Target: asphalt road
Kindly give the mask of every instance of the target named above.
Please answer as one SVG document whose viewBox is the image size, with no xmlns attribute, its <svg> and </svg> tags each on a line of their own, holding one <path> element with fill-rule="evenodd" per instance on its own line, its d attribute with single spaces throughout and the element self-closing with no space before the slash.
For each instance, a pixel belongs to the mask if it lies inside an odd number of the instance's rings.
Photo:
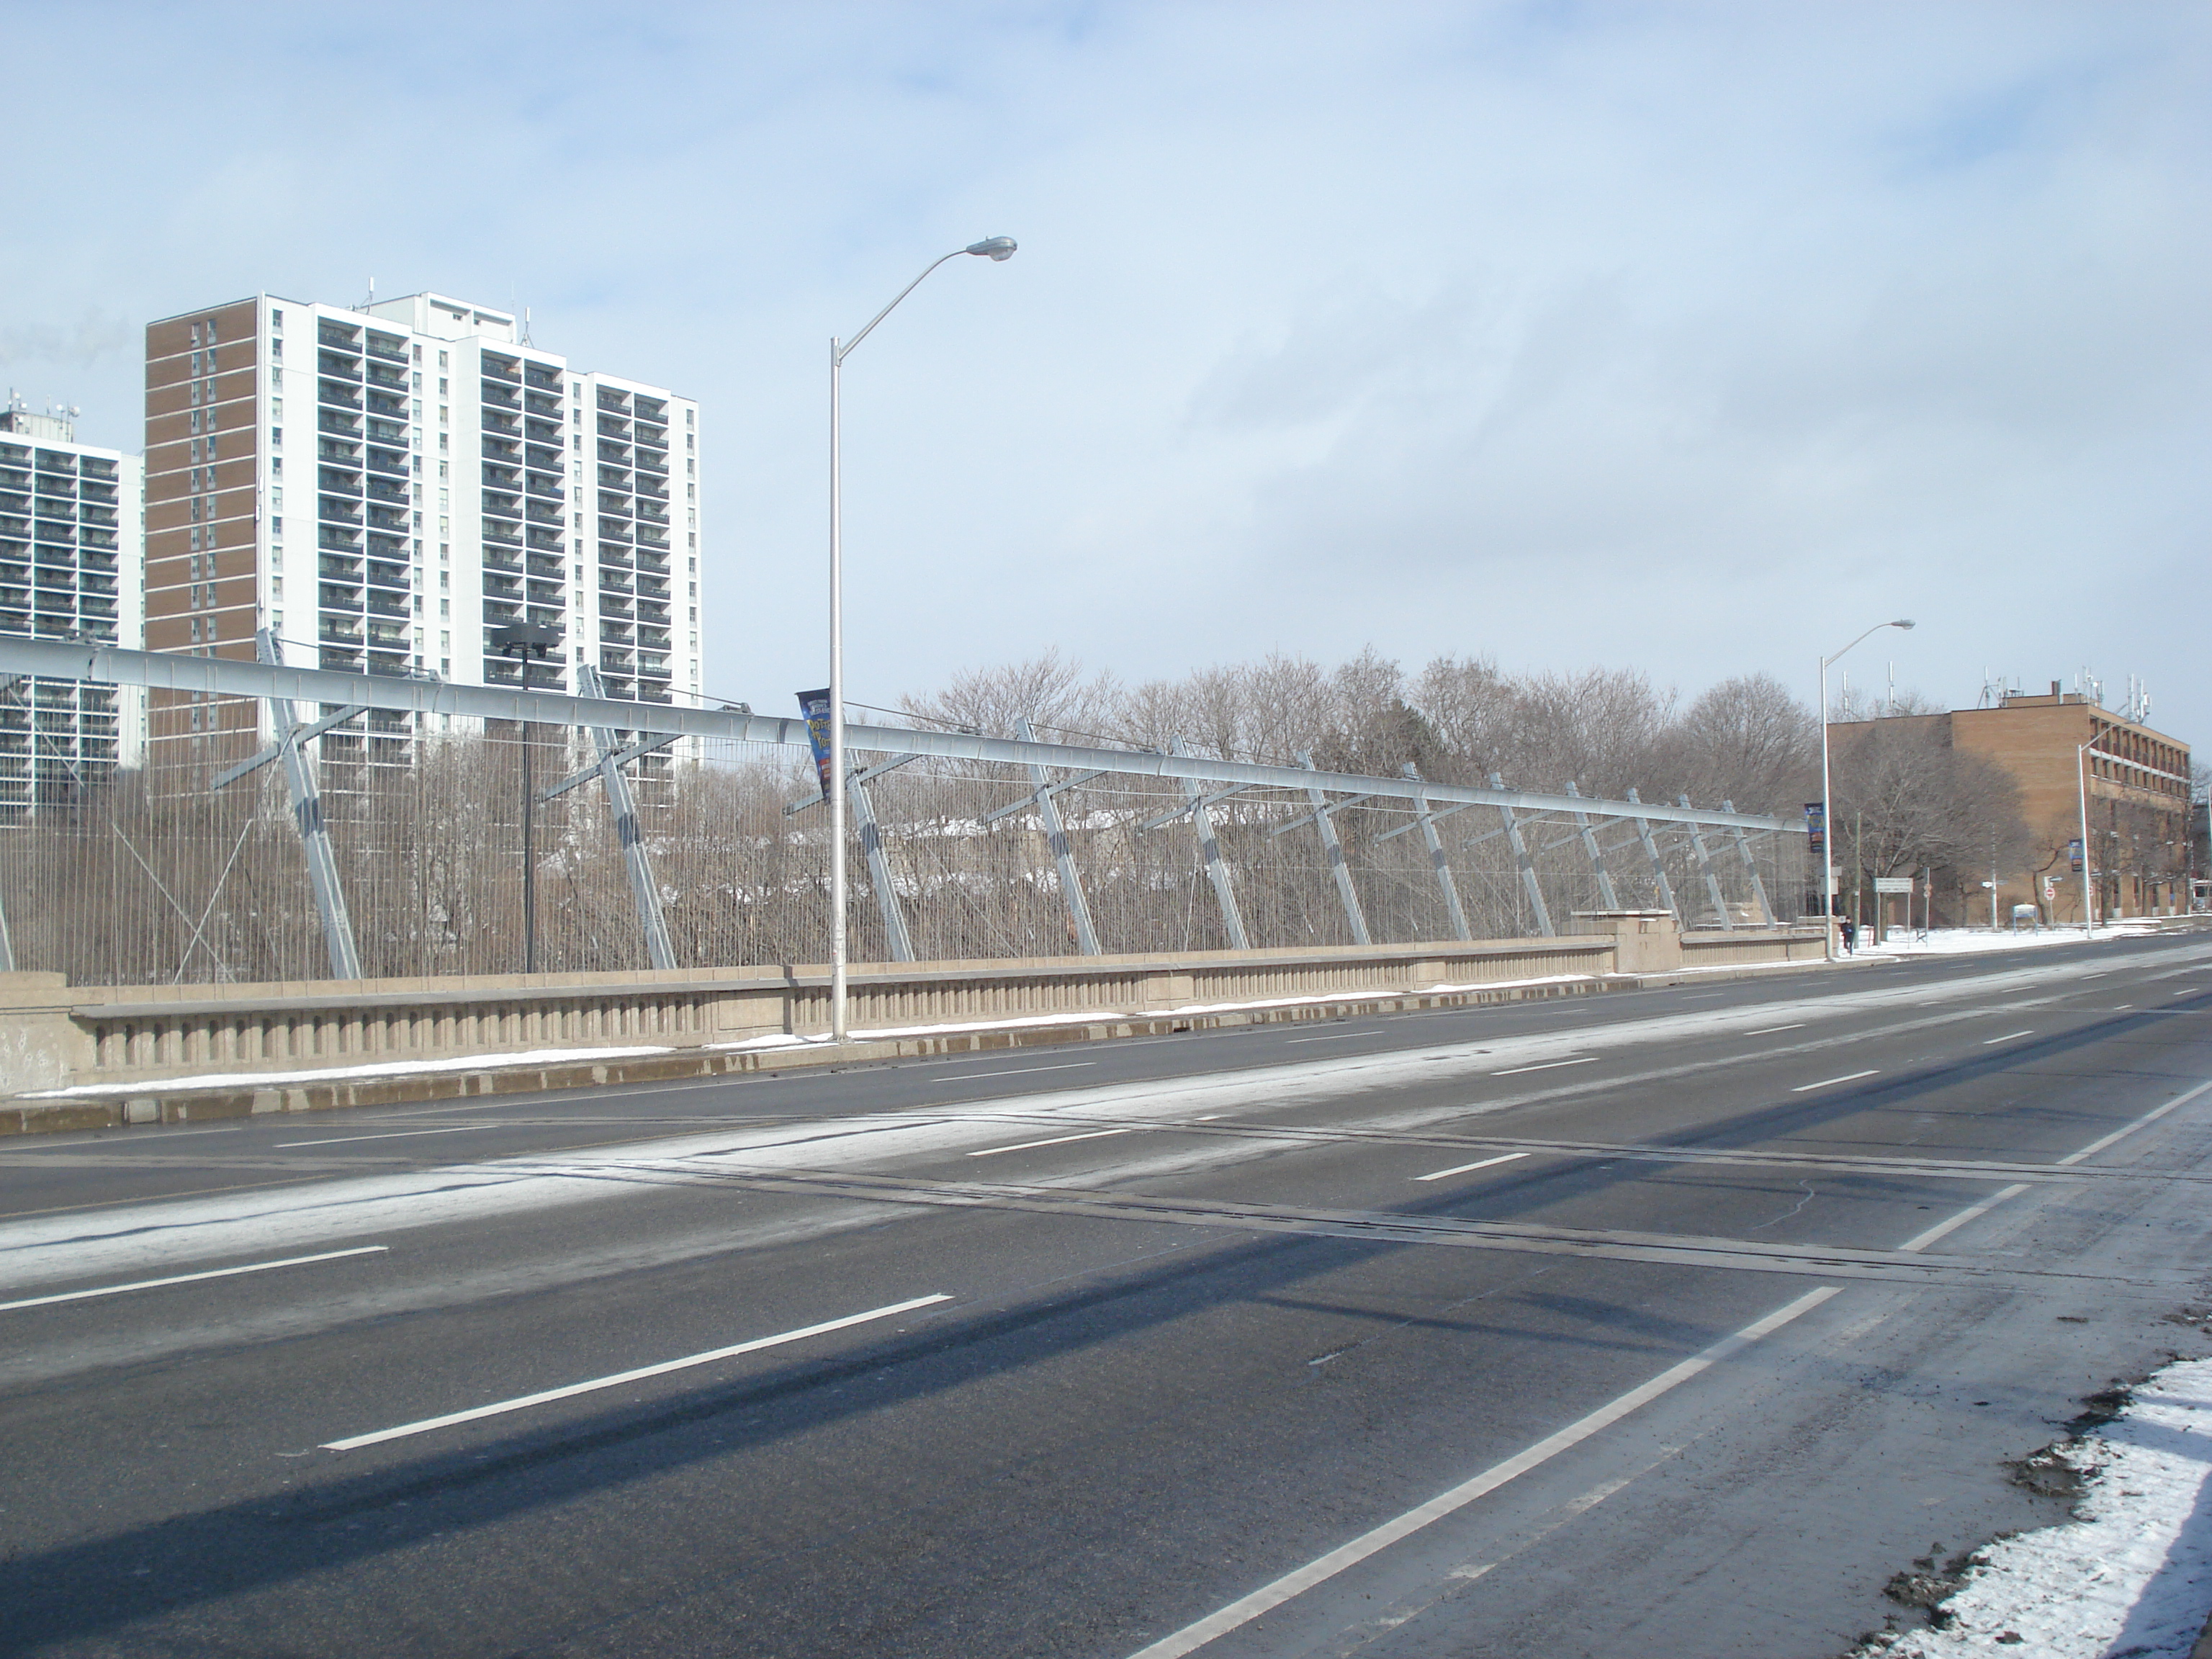
<svg viewBox="0 0 2212 1659">
<path fill-rule="evenodd" d="M 1897 1611 L 1881 1589 L 1911 1558 L 2063 1516 L 2007 1475 L 2110 1380 L 2203 1352 L 2212 1174 L 2212 939 L 2178 939 L 898 1065 L 22 1141 L 0 1154 L 0 1652 L 50 1655 L 836 1655 L 1831 1656 Z"/>
</svg>

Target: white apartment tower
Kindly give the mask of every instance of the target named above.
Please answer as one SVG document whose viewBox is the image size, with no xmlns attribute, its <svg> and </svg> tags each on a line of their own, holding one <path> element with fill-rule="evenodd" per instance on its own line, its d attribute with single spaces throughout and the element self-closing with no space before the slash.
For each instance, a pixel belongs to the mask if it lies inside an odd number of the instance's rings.
<svg viewBox="0 0 2212 1659">
<path fill-rule="evenodd" d="M 493 647 L 492 629 L 525 620 L 556 629 L 562 643 L 531 672 L 533 685 L 574 690 L 579 665 L 599 668 L 609 696 L 658 702 L 697 695 L 698 407 L 662 387 L 570 368 L 563 357 L 529 344 L 510 314 L 423 293 L 350 308 L 261 295 L 157 322 L 148 326 L 146 605 L 148 647 L 252 657 L 258 629 L 274 630 L 287 661 L 359 672 L 428 675 L 466 684 L 514 684 L 519 668 Z M 247 708 L 205 708 L 155 704 L 155 737 L 262 724 Z"/>
<path fill-rule="evenodd" d="M 0 633 L 136 647 L 141 642 L 141 597 L 135 568 L 142 527 L 141 464 L 137 457 L 76 442 L 73 412 L 35 414 L 12 397 L 0 409 Z M 118 767 L 138 763 L 144 742 L 144 694 L 127 689 L 36 678 L 0 678 L 0 819 L 72 799 L 86 786 L 106 781 Z"/>
</svg>

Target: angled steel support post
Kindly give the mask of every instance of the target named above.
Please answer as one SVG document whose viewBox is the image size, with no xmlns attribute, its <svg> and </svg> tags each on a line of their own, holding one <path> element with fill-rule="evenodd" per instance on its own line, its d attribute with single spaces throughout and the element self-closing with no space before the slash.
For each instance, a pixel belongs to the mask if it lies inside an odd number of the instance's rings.
<svg viewBox="0 0 2212 1659">
<path fill-rule="evenodd" d="M 16 965 L 7 924 L 4 906 L 0 906 L 0 973 L 16 971 Z"/>
<path fill-rule="evenodd" d="M 1333 823 L 1332 809 L 1323 791 L 1317 787 L 1308 789 L 1309 799 L 1315 810 L 1313 815 L 1322 844 L 1325 856 L 1338 890 L 1355 944 L 1364 946 L 1371 943 L 1363 907 L 1343 854 L 1340 841 Z M 1313 770 L 1314 765 L 1310 752 L 1299 751 L 1295 757 L 1300 767 Z"/>
<path fill-rule="evenodd" d="M 1512 806 L 1499 803 L 1502 827 L 1514 855 L 1541 936 L 1553 938 L 1555 934 L 1532 856 L 1520 831 Z M 1492 774 L 1490 781 L 1493 789 L 1504 790 L 1502 775 Z"/>
<path fill-rule="evenodd" d="M 893 962 L 909 963 L 915 960 L 902 909 L 892 881 L 878 823 L 862 774 L 848 773 L 847 782 L 854 823 L 861 842 L 886 935 L 887 946 Z"/>
<path fill-rule="evenodd" d="M 1472 934 L 1457 891 L 1455 880 L 1425 793 L 1416 797 L 1417 817 L 1445 904 L 1455 939 L 1471 941 Z M 1405 776 L 1418 780 L 1419 775 L 1413 763 L 1406 763 L 1401 769 Z"/>
<path fill-rule="evenodd" d="M 1777 926 L 1777 919 L 1755 860 L 1747 832 L 1739 825 L 1732 827 L 1732 836 L 1747 873 L 1765 926 Z M 1723 811 L 1732 813 L 1735 811 L 1731 800 L 1723 800 Z"/>
<path fill-rule="evenodd" d="M 1187 779 L 1182 781 L 1189 813 L 1196 830 L 1208 878 L 1215 891 L 1231 948 L 1241 950 L 1251 948 L 1228 870 L 1221 856 L 1218 838 L 1202 790 L 1195 781 Z M 1171 740 L 1170 753 L 1177 755 L 1187 753 L 1183 740 L 1178 736 Z"/>
<path fill-rule="evenodd" d="M 599 769 L 624 860 L 651 966 L 656 969 L 672 969 L 677 966 L 665 918 L 660 893 L 641 830 L 635 797 L 623 766 L 624 756 L 613 727 L 590 727 L 599 759 Z M 578 667 L 578 691 L 586 697 L 599 698 L 605 694 L 597 666 L 584 663 Z"/>
<path fill-rule="evenodd" d="M 1663 861 L 1648 819 L 1638 815 L 1632 820 L 1637 834 L 1649 860 L 1661 901 L 1674 916 L 1679 928 L 1681 923 L 1680 908 L 1667 876 Z M 1632 787 L 1626 792 L 1627 801 L 1641 805 L 1637 789 Z"/>
<path fill-rule="evenodd" d="M 1033 763 L 1028 768 L 1036 788 L 1033 799 L 1055 863 L 1058 881 L 1081 955 L 1094 956 L 1102 954 L 1080 877 L 1044 766 Z M 1016 720 L 1017 736 L 1024 742 L 1035 741 L 1031 725 L 1025 715 Z"/>
<path fill-rule="evenodd" d="M 1693 819 L 1686 825 L 1711 902 L 1724 931 L 1734 931 L 1734 926 L 1715 867 L 1704 838 L 1701 827 Z M 1691 809 L 1690 797 L 1684 793 L 1678 796 L 1678 804 L 1686 810 Z"/>
<path fill-rule="evenodd" d="M 1572 815 L 1577 836 L 1591 864 L 1603 907 L 1609 911 L 1622 908 L 1587 813 L 1577 811 Z M 1578 787 L 1571 781 L 1566 786 L 1567 794 L 1579 798 Z"/>
<path fill-rule="evenodd" d="M 268 697 L 280 760 L 284 769 L 295 826 L 301 842 L 311 888 L 321 921 L 332 975 L 347 980 L 362 978 L 362 969 L 349 914 L 323 812 L 314 765 L 301 746 L 301 729 L 293 702 L 289 697 Z M 257 654 L 261 662 L 273 664 L 282 660 L 274 630 L 264 629 L 257 633 Z"/>
</svg>

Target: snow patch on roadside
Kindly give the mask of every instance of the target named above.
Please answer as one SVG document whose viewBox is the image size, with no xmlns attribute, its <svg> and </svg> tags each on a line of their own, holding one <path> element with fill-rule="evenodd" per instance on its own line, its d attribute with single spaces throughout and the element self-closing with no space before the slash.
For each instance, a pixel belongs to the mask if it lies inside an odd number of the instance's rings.
<svg viewBox="0 0 2212 1659">
<path fill-rule="evenodd" d="M 39 1100 L 100 1095 L 158 1094 L 190 1090 L 276 1087 L 379 1077 L 495 1069 L 614 1060 L 671 1053 L 667 1046 L 498 1051 L 446 1060 L 404 1059 L 356 1066 L 275 1072 L 215 1073 L 132 1083 L 104 1082 L 23 1093 L 19 1099 Z"/>
<path fill-rule="evenodd" d="M 1858 958 L 1954 955 L 2082 944 L 2085 932 L 2077 925 L 2017 933 L 1966 928 L 1934 930 L 1923 936 L 1910 935 L 1884 943 L 1862 943 L 1852 954 Z M 2130 918 L 2100 923 L 2096 937 L 2100 939 L 2132 939 L 2159 935 L 2172 931 L 2154 918 Z"/>
<path fill-rule="evenodd" d="M 1943 1627 L 1875 1637 L 1854 1651 L 1866 1659 L 1938 1659 L 1965 1653 L 2011 1653 L 2053 1659 L 2187 1659 L 2212 1613 L 2212 1359 L 2169 1364 L 2136 1390 L 2124 1414 L 2058 1449 L 2057 1455 L 2082 1475 L 2085 1485 L 2073 1522 L 2000 1540 L 1976 1553 L 1961 1589 L 1939 1604 L 1933 1615 Z"/>
</svg>

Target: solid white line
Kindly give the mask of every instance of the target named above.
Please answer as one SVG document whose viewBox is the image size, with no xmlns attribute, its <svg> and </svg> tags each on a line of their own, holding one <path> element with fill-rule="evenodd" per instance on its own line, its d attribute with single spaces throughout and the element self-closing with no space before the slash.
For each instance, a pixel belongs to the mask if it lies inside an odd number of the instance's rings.
<svg viewBox="0 0 2212 1659">
<path fill-rule="evenodd" d="M 1016 1144 L 968 1152 L 964 1156 L 974 1158 L 1123 1134 L 1137 1132 L 1132 1128 L 1114 1128 Z"/>
<path fill-rule="evenodd" d="M 1180 1659 L 1526 1474 L 1838 1294 L 1841 1287 L 1822 1285 L 1724 1339 L 1519 1453 L 1201 1620 L 1139 1650 L 1131 1659 Z"/>
<path fill-rule="evenodd" d="M 2077 1164 L 2128 1135 L 2158 1121 L 2190 1101 L 2212 1091 L 2210 1081 L 2185 1092 L 2129 1124 L 2056 1161 L 2061 1166 Z M 2011 1185 L 1920 1234 L 1897 1248 L 1901 1252 L 1916 1253 L 1999 1205 L 2030 1189 L 2027 1184 Z"/>
<path fill-rule="evenodd" d="M 850 1328 L 952 1299 L 949 1293 L 936 1293 L 861 1313 L 691 1356 L 322 1444 L 321 1449 L 349 1450 L 625 1384 Z"/>
<path fill-rule="evenodd" d="M 942 1074 L 927 1080 L 931 1081 L 953 1081 L 1080 1068 L 1096 1066 L 1097 1061 L 1064 1063 L 1048 1066 L 1020 1067 L 962 1074 Z"/>
<path fill-rule="evenodd" d="M 1757 1036 L 1768 1035 L 1804 1028 L 1807 1022 L 1799 1022 L 1780 1026 L 1753 1030 L 1745 1034 L 1748 1036 Z"/>
<path fill-rule="evenodd" d="M 1871 1069 L 1794 1087 L 1790 1092 L 1805 1092 L 1880 1074 L 1878 1069 Z"/>
<path fill-rule="evenodd" d="M 1991 1046 L 2034 1034 L 2032 1030 L 2027 1030 L 1983 1041 L 1983 1046 Z"/>
<path fill-rule="evenodd" d="M 2075 1152 L 2057 1160 L 2061 1166 L 2074 1164 L 2086 1160 L 2124 1138 L 2161 1118 L 2185 1104 L 2212 1091 L 2212 1080 L 2188 1091 L 2121 1128 L 2114 1131 Z"/>
<path fill-rule="evenodd" d="M 2008 1186 L 1988 1199 L 1971 1206 L 1948 1219 L 1923 1231 L 1897 1248 L 1900 1252 L 1916 1253 L 2005 1201 L 2029 1189 L 2027 1183 Z"/>
<path fill-rule="evenodd" d="M 1546 1062 L 1497 1072 L 1488 1074 L 1493 1077 L 1508 1076 L 1584 1063 L 1594 1063 L 1599 1056 L 1585 1056 L 1549 1062 Z"/>
<path fill-rule="evenodd" d="M 1526 1152 L 1512 1152 L 1484 1159 L 1476 1162 L 1412 1177 L 1418 1182 L 1431 1182 L 1526 1158 L 1531 1155 Z"/>
<path fill-rule="evenodd" d="M 3 1303 L 0 1303 L 0 1312 L 264 1271 L 386 1251 L 389 1246 L 363 1247 L 134 1282 Z"/>
<path fill-rule="evenodd" d="M 470 1132 L 511 1126 L 502 1124 L 474 1124 L 455 1127 L 395 1132 L 276 1144 L 278 1150 L 325 1146 L 352 1142 Z"/>
<path fill-rule="evenodd" d="M 1356 1038 L 1384 1035 L 1377 1031 L 1360 1031 L 1346 1033 L 1292 1038 L 1287 1041 L 1291 1043 L 1299 1043 L 1322 1041 L 1348 1040 Z"/>
</svg>

